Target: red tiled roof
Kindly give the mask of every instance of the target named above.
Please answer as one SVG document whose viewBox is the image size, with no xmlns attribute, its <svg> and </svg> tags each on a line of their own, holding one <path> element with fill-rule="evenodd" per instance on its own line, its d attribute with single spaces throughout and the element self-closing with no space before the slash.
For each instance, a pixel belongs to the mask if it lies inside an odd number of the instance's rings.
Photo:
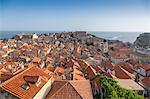
<svg viewBox="0 0 150 99">
<path fill-rule="evenodd" d="M 85 80 L 84 76 L 78 74 L 74 74 L 73 76 L 73 80 Z"/>
<path fill-rule="evenodd" d="M 0 80 L 6 80 L 12 77 L 13 75 L 10 71 L 4 68 L 0 69 Z"/>
<path fill-rule="evenodd" d="M 62 80 L 62 76 L 56 75 L 55 73 L 51 73 L 50 76 L 56 81 Z"/>
<path fill-rule="evenodd" d="M 46 60 L 46 62 L 49 62 L 53 60 L 51 57 L 47 57 Z"/>
<path fill-rule="evenodd" d="M 74 65 L 73 66 L 73 70 L 74 74 L 82 74 L 82 72 L 80 71 L 78 66 Z"/>
<path fill-rule="evenodd" d="M 47 66 L 48 70 L 54 72 L 55 69 L 53 65 L 52 67 L 52 64 L 48 64 Z"/>
<path fill-rule="evenodd" d="M 150 70 L 150 64 L 145 64 L 140 68 L 143 68 L 145 71 Z"/>
<path fill-rule="evenodd" d="M 87 80 L 80 80 L 76 81 L 56 81 L 54 82 L 50 91 L 46 98 L 47 99 L 93 99 L 92 94 L 91 85 L 90 87 L 90 82 Z"/>
<path fill-rule="evenodd" d="M 135 64 L 134 65 L 134 69 L 140 69 L 142 66 L 142 64 L 137 63 Z"/>
<path fill-rule="evenodd" d="M 142 83 L 145 85 L 147 86 L 145 87 L 150 87 L 150 77 L 144 77 L 144 79 L 142 79 Z"/>
<path fill-rule="evenodd" d="M 112 61 L 103 61 L 101 65 L 99 65 L 108 69 L 113 70 L 114 68 L 114 67 L 111 62 Z"/>
<path fill-rule="evenodd" d="M 71 59 L 69 60 L 68 60 L 67 64 L 66 62 L 66 67 L 73 67 L 74 63 Z"/>
<path fill-rule="evenodd" d="M 73 79 L 76 80 L 85 80 L 85 79 L 82 72 L 80 71 L 78 66 L 74 65 L 73 66 Z"/>
<path fill-rule="evenodd" d="M 0 76 L 0 80 L 6 80 L 12 77 L 14 75 L 8 74 L 1 74 Z"/>
<path fill-rule="evenodd" d="M 126 70 L 130 73 L 133 74 L 135 72 L 131 69 L 132 65 L 131 64 L 124 62 L 120 62 L 122 63 L 118 63 L 117 66 L 121 66 L 122 68 Z"/>
<path fill-rule="evenodd" d="M 120 79 L 131 79 L 130 75 L 129 75 L 119 66 L 115 66 L 114 70 L 115 72 L 115 76 Z"/>
<path fill-rule="evenodd" d="M 83 99 L 92 99 L 93 98 L 92 93 L 90 82 L 89 80 L 77 80 L 79 81 L 72 80 L 74 81 L 69 81 L 70 83 L 80 95 Z M 82 86 L 82 87 L 81 88 L 81 86 Z"/>
<path fill-rule="evenodd" d="M 8 62 L 10 62 L 14 59 L 12 57 L 8 56 L 4 57 L 1 58 L 7 61 Z"/>
<path fill-rule="evenodd" d="M 113 58 L 117 59 L 121 59 L 128 58 L 128 56 L 126 54 L 122 53 L 115 53 L 111 55 Z"/>
<path fill-rule="evenodd" d="M 101 68 L 97 66 L 93 66 L 93 67 L 96 71 L 96 73 L 98 73 L 102 74 L 104 72 Z"/>
<path fill-rule="evenodd" d="M 64 73 L 65 69 L 61 67 L 59 67 L 57 66 L 54 71 L 54 73 L 57 73 L 61 75 Z"/>
<path fill-rule="evenodd" d="M 77 60 L 77 61 L 82 69 L 84 69 L 88 67 L 88 66 L 85 62 L 81 60 Z"/>
<path fill-rule="evenodd" d="M 33 64 L 34 62 L 37 63 L 41 61 L 41 59 L 37 57 L 36 57 L 32 60 Z"/>
<path fill-rule="evenodd" d="M 27 56 L 20 56 L 20 58 L 25 59 L 30 58 Z"/>
<path fill-rule="evenodd" d="M 7 73 L 12 73 L 8 70 L 9 69 L 3 68 L 1 69 L 0 70 L 0 74 Z"/>
<path fill-rule="evenodd" d="M 36 94 L 42 87 L 47 81 L 49 78 L 50 80 L 50 75 L 47 74 L 43 72 L 43 70 L 39 68 L 35 67 L 30 67 L 32 68 L 29 68 L 20 73 L 6 81 L 7 82 L 2 83 L 0 87 L 1 88 L 13 95 L 19 98 L 24 99 L 30 99 L 36 95 Z M 30 89 L 26 90 L 21 87 L 22 85 L 22 84 L 26 83 L 26 82 L 23 77 L 27 75 L 34 76 L 39 76 L 43 79 L 41 79 L 41 84 L 40 82 L 39 86 L 36 86 L 36 84 L 27 83 L 29 84 L 29 88 Z"/>
<path fill-rule="evenodd" d="M 96 71 L 92 66 L 88 66 L 85 70 L 85 72 L 87 75 L 87 77 L 86 78 L 91 80 L 91 78 L 92 80 L 95 75 L 96 77 Z"/>
<path fill-rule="evenodd" d="M 127 62 L 133 65 L 137 64 L 139 62 L 135 61 L 137 60 L 129 59 Z"/>
</svg>

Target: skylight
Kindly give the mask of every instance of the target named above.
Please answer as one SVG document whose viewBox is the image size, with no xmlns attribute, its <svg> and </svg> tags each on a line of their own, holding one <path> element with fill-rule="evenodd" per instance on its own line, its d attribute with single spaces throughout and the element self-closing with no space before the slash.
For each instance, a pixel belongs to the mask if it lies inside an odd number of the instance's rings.
<svg viewBox="0 0 150 99">
<path fill-rule="evenodd" d="M 21 86 L 23 89 L 28 90 L 29 88 L 29 84 L 27 83 L 23 83 Z"/>
</svg>

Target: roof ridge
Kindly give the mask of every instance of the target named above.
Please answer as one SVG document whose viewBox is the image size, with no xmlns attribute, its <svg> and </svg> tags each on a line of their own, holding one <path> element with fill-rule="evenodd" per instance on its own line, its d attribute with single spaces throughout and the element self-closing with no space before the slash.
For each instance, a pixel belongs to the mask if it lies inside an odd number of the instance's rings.
<svg viewBox="0 0 150 99">
<path fill-rule="evenodd" d="M 123 68 L 119 66 L 124 73 L 131 78 L 132 78 L 129 74 L 129 72 L 127 71 Z M 131 74 L 132 73 L 130 73 L 130 74 Z"/>
<path fill-rule="evenodd" d="M 53 96 L 61 90 L 68 82 L 66 82 L 63 86 L 54 93 L 51 97 Z M 58 81 L 55 81 L 55 82 L 59 82 Z M 60 82 L 61 82 L 63 81 L 59 81 Z"/>
<path fill-rule="evenodd" d="M 76 89 L 71 83 L 72 82 L 68 81 L 69 83 L 78 94 L 81 98 L 83 98 Z"/>
<path fill-rule="evenodd" d="M 91 66 L 89 66 L 94 73 L 96 76 L 96 70 Z"/>
<path fill-rule="evenodd" d="M 63 87 L 64 88 L 67 84 L 68 84 L 72 86 L 72 87 L 77 93 L 81 98 L 83 98 L 76 90 L 70 82 L 71 81 L 66 81 L 66 84 L 63 86 L 62 87 L 62 88 L 60 88 L 55 94 L 62 90 Z M 54 95 L 53 93 L 52 97 Z"/>
</svg>

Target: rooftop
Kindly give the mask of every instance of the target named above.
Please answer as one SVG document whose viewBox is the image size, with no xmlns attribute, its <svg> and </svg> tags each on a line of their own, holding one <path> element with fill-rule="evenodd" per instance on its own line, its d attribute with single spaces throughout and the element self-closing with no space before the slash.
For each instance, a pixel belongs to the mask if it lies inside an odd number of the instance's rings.
<svg viewBox="0 0 150 99">
<path fill-rule="evenodd" d="M 117 59 L 121 59 L 128 58 L 128 56 L 126 54 L 122 53 L 115 53 L 111 55 L 113 58 Z"/>
<path fill-rule="evenodd" d="M 144 79 L 142 79 L 142 83 L 146 86 L 150 87 L 150 77 L 144 77 Z"/>
<path fill-rule="evenodd" d="M 92 91 L 91 86 L 89 80 L 82 80 L 74 81 L 76 80 L 70 81 L 66 81 L 62 80 L 64 81 L 55 81 L 52 86 L 51 90 L 48 94 L 46 98 L 47 99 L 93 99 L 92 95 Z"/>
<path fill-rule="evenodd" d="M 131 90 L 140 91 L 140 90 L 144 90 L 144 88 L 142 87 L 137 83 L 133 80 L 131 79 L 115 79 L 117 80 L 119 85 L 123 88 Z"/>
<path fill-rule="evenodd" d="M 129 73 L 126 73 L 128 72 L 119 66 L 115 66 L 114 70 L 115 72 L 115 76 L 119 79 L 131 79 L 132 78 L 130 74 L 129 76 Z"/>
<path fill-rule="evenodd" d="M 150 64 L 145 64 L 140 68 L 143 68 L 145 71 L 150 70 Z"/>
<path fill-rule="evenodd" d="M 47 81 L 49 78 L 50 80 L 50 75 L 49 75 L 45 73 L 44 72 L 42 69 L 36 67 L 33 67 L 29 68 L 13 77 L 8 80 L 0 85 L 0 89 L 1 88 L 11 94 L 19 98 L 24 99 L 29 99 L 33 97 L 42 87 Z M 39 86 L 36 86 L 36 84 L 32 83 L 29 82 L 35 82 L 36 78 L 35 80 L 30 78 L 34 78 L 36 77 L 41 77 L 41 84 L 40 82 Z M 23 88 L 22 87 L 23 84 L 29 84 L 29 89 L 26 90 Z"/>
</svg>

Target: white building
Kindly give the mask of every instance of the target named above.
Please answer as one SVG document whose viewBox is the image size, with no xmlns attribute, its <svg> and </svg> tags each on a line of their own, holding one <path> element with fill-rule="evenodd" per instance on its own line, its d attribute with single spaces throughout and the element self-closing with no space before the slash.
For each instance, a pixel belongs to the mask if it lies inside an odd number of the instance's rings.
<svg viewBox="0 0 150 99">
<path fill-rule="evenodd" d="M 108 42 L 106 40 L 103 44 L 103 53 L 107 53 L 108 51 Z"/>
<path fill-rule="evenodd" d="M 111 58 L 110 58 L 113 63 L 117 63 L 124 62 L 128 60 L 129 60 L 129 58 L 126 54 L 120 53 L 115 53 L 111 55 Z"/>
<path fill-rule="evenodd" d="M 33 34 L 32 38 L 33 40 L 38 39 L 38 35 L 37 34 Z"/>
</svg>

